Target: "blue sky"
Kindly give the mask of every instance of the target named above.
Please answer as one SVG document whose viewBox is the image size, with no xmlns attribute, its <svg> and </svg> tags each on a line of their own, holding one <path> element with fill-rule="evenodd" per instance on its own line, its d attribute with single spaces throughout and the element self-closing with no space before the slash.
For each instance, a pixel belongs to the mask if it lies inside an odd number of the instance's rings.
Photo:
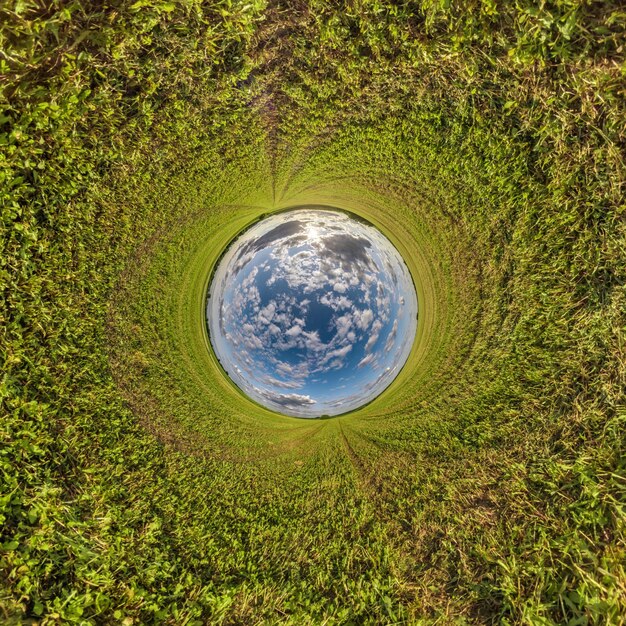
<svg viewBox="0 0 626 626">
<path fill-rule="evenodd" d="M 341 211 L 302 208 L 279 213 L 255 224 L 238 238 L 226 252 L 214 274 L 207 303 L 207 315 L 212 345 L 224 369 L 245 393 L 266 407 L 279 412 L 300 417 L 340 414 L 367 403 L 382 392 L 395 377 L 408 357 L 414 338 L 417 321 L 417 299 L 409 271 L 395 248 L 376 228 Z"/>
</svg>

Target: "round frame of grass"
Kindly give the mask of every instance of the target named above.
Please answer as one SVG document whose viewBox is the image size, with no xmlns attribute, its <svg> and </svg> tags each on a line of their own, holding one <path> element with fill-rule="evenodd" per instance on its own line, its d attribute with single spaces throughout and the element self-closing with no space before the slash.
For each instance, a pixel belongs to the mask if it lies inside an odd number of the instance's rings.
<svg viewBox="0 0 626 626">
<path fill-rule="evenodd" d="M 2 211 L 2 319 L 0 559 L 1 618 L 10 623 L 339 624 L 431 623 L 618 624 L 626 612 L 624 482 L 626 379 L 625 111 L 623 2 L 550 3 L 472 2 L 360 3 L 357 10 L 312 2 L 285 7 L 246 2 L 221 6 L 205 2 L 37 3 L 12 0 L 0 13 L 7 23 L 0 120 Z M 295 420 L 265 411 L 247 400 L 220 374 L 204 336 L 204 292 L 212 261 L 233 234 L 259 214 L 312 201 L 360 211 L 386 233 L 409 263 L 421 300 L 419 336 L 408 364 L 387 392 L 361 410 L 330 420 Z"/>
<path fill-rule="evenodd" d="M 382 424 L 389 416 L 418 407 L 441 386 L 441 368 L 449 367 L 454 330 L 463 306 L 454 277 L 447 272 L 456 262 L 450 257 L 453 236 L 446 232 L 447 247 L 439 247 L 425 203 L 377 188 L 376 179 L 350 172 L 338 179 L 315 165 L 308 171 L 300 164 L 297 178 L 290 175 L 289 184 L 276 194 L 281 179 L 274 182 L 273 193 L 243 192 L 239 203 L 217 203 L 208 196 L 199 212 L 167 233 L 148 253 L 151 261 L 144 267 L 137 266 L 115 305 L 115 315 L 124 319 L 115 324 L 112 345 L 123 349 L 113 351 L 112 362 L 119 382 L 134 407 L 142 407 L 143 419 L 166 439 L 194 440 L 194 448 L 207 439 L 213 447 L 222 440 L 221 448 L 230 446 L 232 433 L 239 432 L 238 448 L 254 445 L 255 429 L 270 430 L 273 436 L 288 442 L 293 436 L 292 429 L 303 428 L 292 419 L 266 409 L 246 397 L 222 369 L 211 347 L 205 321 L 205 298 L 214 266 L 235 236 L 263 216 L 295 206 L 310 205 L 334 206 L 366 219 L 386 235 L 405 260 L 413 278 L 419 302 L 419 318 L 413 349 L 399 375 L 382 394 L 361 408 L 339 417 L 343 420 L 380 419 Z M 118 329 L 140 330 L 132 339 Z"/>
</svg>

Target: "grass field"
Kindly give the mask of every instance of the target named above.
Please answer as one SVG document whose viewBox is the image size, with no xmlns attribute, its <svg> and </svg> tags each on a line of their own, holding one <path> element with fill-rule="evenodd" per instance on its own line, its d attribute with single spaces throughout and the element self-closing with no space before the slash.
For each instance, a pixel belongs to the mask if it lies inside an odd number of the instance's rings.
<svg viewBox="0 0 626 626">
<path fill-rule="evenodd" d="M 353 624 L 625 624 L 626 599 L 626 13 L 618 0 L 309 1 L 171 0 L 8 0 L 0 6 L 1 405 L 0 436 L 0 622 L 8 624 Z M 415 279 L 420 309 L 416 343 L 405 368 L 383 395 L 359 410 L 333 419 L 303 420 L 273 414 L 245 398 L 223 374 L 209 347 L 204 316 L 206 291 L 213 265 L 233 235 L 263 214 L 301 204 L 325 204 L 353 211 L 380 227 L 402 253 Z"/>
</svg>

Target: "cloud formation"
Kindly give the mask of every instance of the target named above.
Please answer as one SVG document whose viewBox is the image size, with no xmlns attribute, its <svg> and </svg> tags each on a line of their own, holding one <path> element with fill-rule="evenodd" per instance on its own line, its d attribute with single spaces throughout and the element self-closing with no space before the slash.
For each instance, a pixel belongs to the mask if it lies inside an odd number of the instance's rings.
<svg viewBox="0 0 626 626">
<path fill-rule="evenodd" d="M 242 389 L 256 400 L 275 410 L 301 416 L 342 413 L 372 399 L 389 384 L 407 357 L 416 328 L 417 301 L 409 272 L 397 252 L 380 232 L 370 225 L 337 211 L 302 209 L 272 216 L 247 230 L 227 252 L 215 273 L 207 303 L 207 314 L 212 344 L 227 372 Z"/>
</svg>

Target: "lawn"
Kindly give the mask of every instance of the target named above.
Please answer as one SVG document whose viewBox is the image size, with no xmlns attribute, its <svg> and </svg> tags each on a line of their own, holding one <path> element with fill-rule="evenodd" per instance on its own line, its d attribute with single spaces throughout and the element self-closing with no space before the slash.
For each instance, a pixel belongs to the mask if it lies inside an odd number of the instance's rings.
<svg viewBox="0 0 626 626">
<path fill-rule="evenodd" d="M 309 1 L 9 0 L 0 7 L 0 298 L 0 621 L 9 624 L 478 624 L 626 624 L 626 202 L 626 14 L 618 1 Z M 307 203 L 333 206 L 362 215 L 381 229 L 403 255 L 415 281 L 420 306 L 417 337 L 407 364 L 392 385 L 368 406 L 336 418 L 304 420 L 274 414 L 244 397 L 223 372 L 209 347 L 204 302 L 213 266 L 230 240 L 249 223 L 271 212 Z"/>
</svg>

